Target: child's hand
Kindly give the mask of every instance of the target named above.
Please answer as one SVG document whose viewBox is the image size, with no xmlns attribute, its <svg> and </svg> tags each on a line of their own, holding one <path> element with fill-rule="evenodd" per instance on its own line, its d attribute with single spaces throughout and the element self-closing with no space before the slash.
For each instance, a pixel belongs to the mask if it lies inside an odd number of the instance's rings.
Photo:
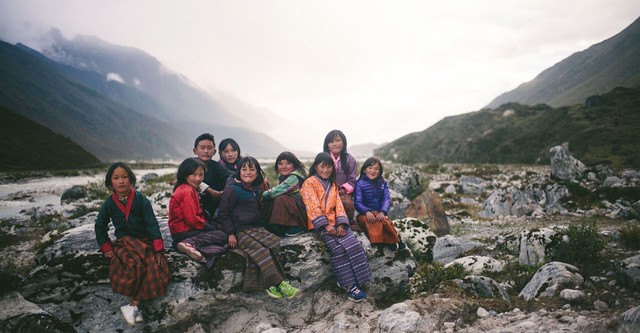
<svg viewBox="0 0 640 333">
<path fill-rule="evenodd" d="M 113 251 L 108 251 L 110 252 L 105 252 L 104 254 L 106 258 L 110 259 L 114 256 Z"/>
<path fill-rule="evenodd" d="M 372 223 L 373 223 L 377 221 L 377 217 L 376 216 L 373 212 L 369 211 L 367 211 L 366 214 L 366 218 L 367 222 Z"/>
<path fill-rule="evenodd" d="M 377 216 L 377 220 L 380 221 L 384 221 L 386 219 L 386 215 L 382 212 L 378 212 Z"/>
<path fill-rule="evenodd" d="M 156 253 L 156 262 L 158 266 L 158 267 L 162 267 L 166 261 L 166 259 L 164 253 L 165 252 L 160 251 Z"/>
<path fill-rule="evenodd" d="M 339 195 L 342 196 L 342 195 L 346 194 L 346 190 L 344 188 L 340 187 L 339 190 Z"/>
<path fill-rule="evenodd" d="M 336 236 L 339 237 L 343 237 L 346 233 L 346 231 L 344 225 L 339 225 L 336 230 Z"/>
<path fill-rule="evenodd" d="M 325 228 L 325 231 L 331 235 L 336 235 L 336 230 L 333 226 L 329 225 L 328 224 Z"/>
<path fill-rule="evenodd" d="M 228 243 L 230 248 L 236 248 L 237 244 L 237 241 L 235 235 L 234 236 L 233 234 L 228 236 Z"/>
</svg>

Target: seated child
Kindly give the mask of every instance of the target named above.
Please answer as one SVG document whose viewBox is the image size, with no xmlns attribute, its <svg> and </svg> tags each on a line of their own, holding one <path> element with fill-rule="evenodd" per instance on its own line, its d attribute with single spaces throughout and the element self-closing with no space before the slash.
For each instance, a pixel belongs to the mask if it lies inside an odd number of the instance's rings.
<svg viewBox="0 0 640 333">
<path fill-rule="evenodd" d="M 336 177 L 335 181 L 338 187 L 341 200 L 351 227 L 355 231 L 362 231 L 353 219 L 355 214 L 355 210 L 353 200 L 353 193 L 356 181 L 357 161 L 351 154 L 347 153 L 347 139 L 343 132 L 339 130 L 332 130 L 325 136 L 323 147 L 323 151 L 329 153 L 334 163 L 336 171 Z"/>
<path fill-rule="evenodd" d="M 227 235 L 211 220 L 206 220 L 199 198 L 198 189 L 204 177 L 205 170 L 201 161 L 196 158 L 187 158 L 179 166 L 177 172 L 177 179 L 169 205 L 169 217 L 168 224 L 173 240 L 173 246 L 198 262 L 205 263 L 209 269 L 213 264 L 215 255 L 226 251 Z"/>
<path fill-rule="evenodd" d="M 376 243 L 388 244 L 389 248 L 395 251 L 398 249 L 405 250 L 406 244 L 401 241 L 392 223 L 387 216 L 390 205 L 390 197 L 388 185 L 383 176 L 383 167 L 380 161 L 376 157 L 371 157 L 366 160 L 362 166 L 360 172 L 360 176 L 356 183 L 354 194 L 355 207 L 358 212 L 357 221 L 363 230 L 365 230 L 371 242 Z"/>
<path fill-rule="evenodd" d="M 208 220 L 213 218 L 218 207 L 219 201 L 227 179 L 233 174 L 233 171 L 227 169 L 220 164 L 210 161 L 216 152 L 214 136 L 209 133 L 203 133 L 195 139 L 193 151 L 196 156 L 203 164 L 205 168 L 204 180 L 200 184 L 201 200 L 201 204 L 204 210 L 205 218 Z"/>
<path fill-rule="evenodd" d="M 228 236 L 228 244 L 230 248 L 237 248 L 244 251 L 246 262 L 243 285 L 244 292 L 266 289 L 267 294 L 272 298 L 293 297 L 298 293 L 298 289 L 289 284 L 284 278 L 284 273 L 281 263 L 280 238 L 263 228 L 260 213 L 260 201 L 261 193 L 258 185 L 263 183 L 264 175 L 257 160 L 252 157 L 244 157 L 239 164 L 239 168 L 233 177 L 229 178 L 221 199 L 219 210 L 219 220 L 225 232 Z"/>
<path fill-rule="evenodd" d="M 279 185 L 263 192 L 263 208 L 266 207 L 268 223 L 267 229 L 281 236 L 284 232 L 284 236 L 295 236 L 304 233 L 307 229 L 307 221 L 306 210 L 299 191 L 301 186 L 307 175 L 304 164 L 291 152 L 283 152 L 276 159 L 274 168 L 278 175 Z"/>
<path fill-rule="evenodd" d="M 153 299 L 166 294 L 170 276 L 169 267 L 165 256 L 163 252 L 164 248 L 163 241 L 159 226 L 150 202 L 142 193 L 135 191 L 133 187 L 136 182 L 136 177 L 128 165 L 123 162 L 118 162 L 111 165 L 105 176 L 105 186 L 114 192 L 102 204 L 95 223 L 95 232 L 98 245 L 106 257 L 110 259 L 109 274 L 112 289 L 117 293 L 130 297 L 130 303 L 120 307 L 122 313 L 126 322 L 131 326 L 143 321 L 142 313 L 138 307 L 141 301 Z M 108 235 L 110 221 L 114 226 L 116 240 L 112 242 Z"/>
<path fill-rule="evenodd" d="M 310 175 L 302 185 L 301 194 L 307 210 L 309 229 L 314 229 L 316 236 L 324 242 L 330 253 L 333 271 L 339 286 L 347 291 L 348 299 L 358 303 L 368 296 L 362 289 L 363 285 L 372 278 L 367 256 L 363 247 L 349 227 L 349 222 L 341 202 L 337 185 L 335 180 L 336 170 L 332 157 L 323 152 L 317 155 L 309 171 Z"/>
<path fill-rule="evenodd" d="M 238 144 L 234 139 L 230 138 L 226 138 L 220 142 L 219 147 L 218 147 L 220 159 L 218 162 L 226 168 L 234 172 L 238 169 L 238 162 L 242 159 L 241 152 L 240 148 Z"/>
</svg>

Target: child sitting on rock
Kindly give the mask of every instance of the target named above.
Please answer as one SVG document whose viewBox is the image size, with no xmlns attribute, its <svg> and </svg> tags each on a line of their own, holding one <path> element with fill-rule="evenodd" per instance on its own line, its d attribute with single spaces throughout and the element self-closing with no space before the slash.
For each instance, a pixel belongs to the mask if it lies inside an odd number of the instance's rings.
<svg viewBox="0 0 640 333">
<path fill-rule="evenodd" d="M 275 298 L 293 298 L 299 291 L 284 279 L 284 271 L 281 264 L 280 238 L 264 228 L 260 213 L 260 202 L 261 194 L 259 186 L 264 180 L 264 174 L 258 161 L 252 157 L 244 157 L 239 163 L 239 168 L 233 176 L 228 179 L 221 200 L 219 208 L 219 220 L 224 230 L 228 235 L 228 244 L 230 248 L 238 248 L 244 252 L 246 262 L 243 285 L 244 292 L 265 289 L 269 296 Z"/>
<path fill-rule="evenodd" d="M 301 194 L 307 210 L 309 229 L 314 229 L 317 237 L 324 242 L 330 253 L 332 267 L 338 286 L 346 290 L 349 299 L 358 303 L 367 297 L 366 291 L 362 290 L 363 285 L 371 279 L 371 272 L 366 254 L 362 245 L 350 228 L 348 219 L 342 205 L 336 180 L 336 170 L 332 157 L 327 153 L 320 153 L 316 157 L 310 169 L 310 176 L 302 185 Z"/>
<path fill-rule="evenodd" d="M 360 226 L 367 234 L 371 243 L 376 244 L 386 244 L 393 251 L 406 249 L 406 244 L 401 241 L 392 223 L 387 216 L 390 205 L 390 195 L 387 182 L 383 176 L 383 167 L 379 159 L 370 156 L 363 164 L 360 171 L 360 176 L 356 183 L 354 194 L 354 201 L 355 207 L 358 212 L 357 221 Z"/>
<path fill-rule="evenodd" d="M 206 264 L 208 269 L 212 266 L 216 255 L 226 251 L 227 236 L 214 221 L 205 219 L 205 215 L 200 203 L 198 189 L 204 178 L 205 170 L 204 165 L 196 158 L 187 158 L 179 166 L 177 172 L 177 181 L 170 199 L 168 224 L 173 240 L 173 246 L 196 261 Z"/>
<path fill-rule="evenodd" d="M 105 186 L 113 192 L 103 203 L 98 214 L 95 224 L 96 239 L 101 250 L 110 261 L 109 270 L 109 277 L 112 289 L 117 293 L 130 297 L 130 302 L 120 308 L 126 322 L 132 327 L 138 322 L 143 322 L 142 313 L 138 307 L 141 301 L 153 299 L 166 294 L 170 275 L 168 264 L 163 251 L 164 247 L 159 225 L 150 202 L 142 193 L 135 191 L 133 187 L 136 182 L 136 177 L 128 165 L 123 162 L 116 162 L 108 170 L 105 177 Z M 112 242 L 108 235 L 110 221 L 114 226 L 116 240 Z"/>
</svg>

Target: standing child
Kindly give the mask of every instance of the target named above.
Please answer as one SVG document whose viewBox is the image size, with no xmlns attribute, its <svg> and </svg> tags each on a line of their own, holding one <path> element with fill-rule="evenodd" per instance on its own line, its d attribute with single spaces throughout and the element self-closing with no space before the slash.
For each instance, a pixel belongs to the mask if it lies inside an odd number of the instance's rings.
<svg viewBox="0 0 640 333">
<path fill-rule="evenodd" d="M 239 167 L 234 176 L 228 179 L 221 201 L 219 211 L 219 219 L 224 230 L 228 235 L 228 243 L 230 248 L 238 248 L 245 253 L 246 263 L 243 286 L 244 292 L 266 289 L 267 294 L 272 298 L 293 297 L 298 293 L 298 289 L 290 285 L 284 278 L 284 272 L 280 263 L 280 238 L 263 228 L 260 213 L 260 195 L 259 184 L 263 183 L 264 175 L 257 160 L 252 157 L 245 157 L 239 162 Z"/>
<path fill-rule="evenodd" d="M 199 189 L 201 193 L 201 204 L 204 210 L 205 218 L 208 220 L 213 218 L 218 207 L 222 192 L 224 188 L 226 180 L 234 173 L 220 164 L 210 161 L 216 152 L 214 136 L 209 133 L 204 133 L 197 137 L 194 143 L 193 152 L 203 164 L 205 168 L 205 173 L 203 182 L 201 182 Z"/>
<path fill-rule="evenodd" d="M 177 172 L 177 180 L 170 200 L 168 225 L 173 239 L 173 246 L 193 259 L 206 264 L 208 269 L 212 266 L 216 255 L 226 251 L 227 236 L 217 225 L 213 220 L 206 220 L 199 200 L 198 189 L 204 178 L 205 169 L 201 161 L 196 158 L 187 158 L 179 166 Z"/>
<path fill-rule="evenodd" d="M 354 194 L 355 206 L 359 214 L 357 220 L 362 229 L 366 231 L 371 243 L 377 243 L 388 244 L 389 248 L 395 251 L 398 249 L 405 250 L 406 244 L 401 241 L 392 223 L 387 216 L 388 211 L 390 207 L 390 196 L 387 182 L 383 176 L 383 167 L 379 159 L 370 156 L 363 164 L 360 171 L 360 176 L 356 183 Z"/>
<path fill-rule="evenodd" d="M 336 173 L 332 157 L 327 153 L 320 153 L 316 157 L 310 169 L 310 176 L 302 185 L 301 193 L 307 210 L 309 229 L 315 229 L 316 236 L 324 242 L 330 252 L 332 268 L 339 286 L 347 291 L 348 298 L 353 301 L 358 302 L 367 297 L 366 293 L 362 290 L 363 285 L 371 279 L 371 273 L 366 254 L 362 245 L 356 238 L 354 233 L 350 230 L 348 220 L 338 193 L 338 188 L 335 181 Z"/>
<path fill-rule="evenodd" d="M 276 159 L 274 168 L 278 175 L 279 185 L 278 185 L 262 193 L 264 207 L 270 207 L 265 211 L 268 211 L 268 229 L 277 234 L 291 237 L 304 233 L 307 229 L 307 221 L 306 210 L 299 191 L 307 175 L 304 164 L 291 152 L 282 152 Z"/>
<path fill-rule="evenodd" d="M 234 139 L 230 138 L 226 138 L 220 142 L 219 147 L 218 147 L 220 159 L 218 162 L 226 168 L 234 172 L 238 169 L 238 162 L 242 159 L 241 152 L 240 148 L 238 144 Z"/>
<path fill-rule="evenodd" d="M 143 322 L 143 317 L 138 306 L 141 301 L 149 300 L 165 295 L 167 290 L 170 274 L 167 261 L 163 252 L 164 248 L 163 241 L 158 222 L 148 199 L 142 194 L 132 189 L 136 182 L 136 177 L 128 165 L 123 162 L 116 162 L 108 170 L 105 177 L 105 186 L 113 192 L 111 196 L 105 200 L 100 209 L 95 224 L 96 239 L 101 251 L 110 259 L 109 274 L 112 289 L 117 293 L 130 297 L 130 302 L 120 308 L 125 320 L 130 326 L 134 326 L 136 322 Z M 110 221 L 114 226 L 116 240 L 112 242 L 108 235 Z"/>
<path fill-rule="evenodd" d="M 355 231 L 361 231 L 358 225 L 354 223 L 353 219 L 355 213 L 355 209 L 353 201 L 353 193 L 356 181 L 357 165 L 357 161 L 351 154 L 347 153 L 347 139 L 343 132 L 339 130 L 332 130 L 325 136 L 323 147 L 323 151 L 329 153 L 334 163 L 336 174 L 336 180 L 341 200 L 351 227 Z"/>
</svg>

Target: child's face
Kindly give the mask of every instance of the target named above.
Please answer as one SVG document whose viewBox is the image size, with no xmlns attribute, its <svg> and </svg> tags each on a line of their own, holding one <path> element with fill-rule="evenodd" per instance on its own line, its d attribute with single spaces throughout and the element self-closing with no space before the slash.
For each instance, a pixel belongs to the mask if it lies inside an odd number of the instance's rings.
<svg viewBox="0 0 640 333">
<path fill-rule="evenodd" d="M 125 169 L 121 167 L 117 167 L 114 171 L 111 176 L 111 183 L 115 193 L 119 196 L 123 196 L 128 194 L 131 186 L 129 175 Z"/>
<path fill-rule="evenodd" d="M 241 167 L 240 172 L 240 178 L 243 183 L 250 184 L 254 182 L 256 180 L 257 176 L 257 169 L 253 166 L 245 165 Z"/>
<path fill-rule="evenodd" d="M 204 178 L 204 170 L 202 167 L 198 167 L 193 173 L 187 176 L 186 181 L 187 184 L 197 189 L 202 182 Z"/>
<path fill-rule="evenodd" d="M 216 153 L 215 144 L 213 141 L 207 140 L 201 140 L 193 150 L 194 154 L 197 155 L 198 159 L 204 163 L 208 163 Z"/>
<path fill-rule="evenodd" d="M 282 176 L 289 176 L 294 170 L 294 165 L 290 162 L 286 160 L 283 159 L 278 162 L 278 173 Z"/>
<path fill-rule="evenodd" d="M 342 138 L 338 135 L 337 135 L 329 142 L 328 146 L 329 150 L 334 156 L 338 156 L 342 151 L 344 146 Z"/>
<path fill-rule="evenodd" d="M 236 162 L 238 157 L 238 153 L 237 150 L 235 150 L 231 144 L 228 144 L 220 153 L 221 158 L 228 163 L 232 164 Z"/>
<path fill-rule="evenodd" d="M 378 163 L 375 163 L 365 168 L 365 174 L 367 177 L 368 178 L 372 180 L 376 179 L 379 176 L 380 172 L 380 168 Z"/>
<path fill-rule="evenodd" d="M 329 179 L 333 171 L 333 164 L 328 164 L 324 162 L 323 162 L 315 166 L 315 168 L 317 173 L 321 178 L 325 180 Z"/>
</svg>

